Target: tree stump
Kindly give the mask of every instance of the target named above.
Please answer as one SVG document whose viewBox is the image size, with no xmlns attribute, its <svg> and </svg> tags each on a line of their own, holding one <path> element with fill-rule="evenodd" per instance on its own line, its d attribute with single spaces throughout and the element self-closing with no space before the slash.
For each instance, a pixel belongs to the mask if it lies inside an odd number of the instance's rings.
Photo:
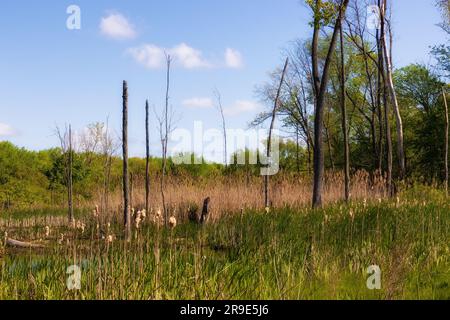
<svg viewBox="0 0 450 320">
<path fill-rule="evenodd" d="M 208 219 L 209 215 L 209 211 L 210 197 L 208 197 L 204 200 L 202 212 L 200 220 L 200 224 L 204 224 Z"/>
</svg>

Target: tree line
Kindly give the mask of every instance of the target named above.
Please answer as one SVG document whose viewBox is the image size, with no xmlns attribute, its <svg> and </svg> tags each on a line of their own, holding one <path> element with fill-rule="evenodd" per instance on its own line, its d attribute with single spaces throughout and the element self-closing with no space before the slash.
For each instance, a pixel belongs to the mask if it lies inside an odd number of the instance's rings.
<svg viewBox="0 0 450 320">
<path fill-rule="evenodd" d="M 278 69 L 272 73 L 269 81 L 257 89 L 264 102 L 278 100 L 277 115 L 285 132 L 296 141 L 306 148 L 308 164 L 313 168 L 314 184 L 312 203 L 314 207 L 321 207 L 324 169 L 343 170 L 345 180 L 343 194 L 347 201 L 350 197 L 350 171 L 367 170 L 374 177 L 381 176 L 385 179 L 387 194 L 394 195 L 401 186 L 413 181 L 419 181 L 430 184 L 438 182 L 448 188 L 448 116 L 447 99 L 450 53 L 449 46 L 438 44 L 430 50 L 436 65 L 414 64 L 398 69 L 393 68 L 393 34 L 391 2 L 386 0 L 366 1 L 341 1 L 305 0 L 312 13 L 311 25 L 313 30 L 311 38 L 296 41 L 283 52 L 290 62 L 280 96 L 277 91 L 282 72 Z M 448 34 L 448 9 L 441 0 L 435 3 L 442 10 L 444 20 L 439 25 Z M 272 108 L 257 116 L 251 125 L 257 126 L 272 118 Z M 369 27 L 367 9 L 373 7 L 375 17 L 373 29 Z"/>
</svg>

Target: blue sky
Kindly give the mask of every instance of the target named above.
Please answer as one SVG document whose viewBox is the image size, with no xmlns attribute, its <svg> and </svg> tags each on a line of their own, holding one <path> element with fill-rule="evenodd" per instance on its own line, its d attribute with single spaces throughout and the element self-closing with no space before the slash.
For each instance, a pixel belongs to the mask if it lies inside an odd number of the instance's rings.
<svg viewBox="0 0 450 320">
<path fill-rule="evenodd" d="M 165 50 L 175 56 L 171 85 L 171 102 L 178 118 L 177 127 L 191 129 L 195 120 L 203 121 L 206 127 L 220 127 L 220 117 L 215 108 L 210 107 L 213 89 L 217 87 L 221 92 L 229 128 L 245 128 L 248 122 L 263 108 L 255 94 L 255 87 L 267 80 L 267 74 L 282 63 L 282 51 L 293 39 L 310 37 L 310 12 L 300 0 L 172 0 L 165 1 L 85 0 L 62 1 L 45 0 L 39 1 L 3 0 L 0 9 L 1 48 L 0 53 L 0 139 L 10 141 L 22 147 L 36 150 L 58 146 L 58 141 L 53 135 L 54 126 L 69 123 L 77 130 L 81 130 L 89 123 L 109 119 L 111 126 L 119 133 L 121 121 L 121 80 L 128 80 L 130 93 L 130 130 L 131 154 L 139 156 L 144 154 L 144 104 L 146 98 L 159 110 L 164 102 L 165 72 L 160 63 L 161 53 Z M 394 29 L 395 35 L 394 60 L 396 68 L 415 62 L 430 63 L 429 46 L 445 42 L 445 36 L 435 24 L 441 20 L 431 1 L 396 0 L 394 4 Z M 76 3 L 81 9 L 81 30 L 66 29 L 67 7 Z M 152 121 L 152 153 L 157 154 L 159 150 L 156 121 Z"/>
</svg>

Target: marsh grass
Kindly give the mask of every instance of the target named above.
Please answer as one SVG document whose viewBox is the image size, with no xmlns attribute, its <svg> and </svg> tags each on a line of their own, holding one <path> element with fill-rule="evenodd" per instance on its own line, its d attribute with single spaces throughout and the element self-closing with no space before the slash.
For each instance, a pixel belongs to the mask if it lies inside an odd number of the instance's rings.
<svg viewBox="0 0 450 320">
<path fill-rule="evenodd" d="M 18 227 L 2 224 L 1 231 L 8 231 L 9 236 L 45 243 L 48 247 L 39 250 L 2 248 L 0 262 L 0 299 L 450 299 L 450 204 L 440 192 L 422 188 L 417 188 L 400 195 L 399 199 L 355 202 L 348 205 L 337 203 L 315 211 L 303 207 L 293 208 L 288 206 L 266 213 L 261 209 L 245 210 L 243 214 L 225 215 L 218 220 L 203 226 L 183 222 L 173 230 L 158 228 L 146 219 L 139 230 L 134 230 L 133 240 L 129 243 L 122 240 L 122 226 L 120 220 L 110 216 L 97 220 L 87 214 L 80 216 L 86 224 L 85 232 L 66 226 L 53 226 L 48 240 L 43 236 L 45 225 L 40 224 Z M 366 288 L 367 268 L 375 263 L 382 269 L 381 290 L 370 290 Z M 67 288 L 67 267 L 76 264 L 82 269 L 81 290 L 71 292 Z M 64 234 L 64 241 L 57 245 L 60 234 Z M 112 242 L 107 241 L 108 234 L 115 236 Z M 21 219 L 29 219 L 28 214 Z"/>
</svg>

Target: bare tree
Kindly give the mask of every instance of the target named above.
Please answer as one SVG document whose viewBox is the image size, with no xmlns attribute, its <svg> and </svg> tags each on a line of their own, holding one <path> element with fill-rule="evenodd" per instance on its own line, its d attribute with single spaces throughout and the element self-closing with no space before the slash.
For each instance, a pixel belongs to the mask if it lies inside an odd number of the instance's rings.
<svg viewBox="0 0 450 320">
<path fill-rule="evenodd" d="M 224 146 L 224 162 L 226 168 L 228 163 L 227 146 L 227 141 L 226 124 L 225 120 L 224 111 L 222 103 L 221 95 L 218 89 L 216 88 L 213 92 L 216 98 L 217 103 L 217 107 L 220 113 L 222 121 L 223 140 Z"/>
<path fill-rule="evenodd" d="M 277 110 L 279 106 L 279 99 L 286 72 L 288 66 L 289 60 L 289 58 L 286 58 L 286 59 L 281 76 L 280 82 L 274 102 L 274 106 L 272 112 L 271 123 L 269 129 L 269 133 L 267 143 L 267 148 L 266 152 L 267 160 L 270 161 L 271 157 L 271 153 L 272 133 L 275 121 L 276 115 Z M 265 203 L 265 208 L 269 207 L 269 194 L 268 190 L 269 174 L 265 174 L 264 179 Z"/>
<path fill-rule="evenodd" d="M 77 136 L 79 136 L 80 152 L 85 153 L 85 166 L 90 166 L 91 165 L 95 155 L 99 153 L 102 146 L 102 141 L 104 134 L 104 130 L 105 128 L 104 123 L 97 122 L 88 125 L 82 133 Z"/>
<path fill-rule="evenodd" d="M 145 108 L 146 116 L 145 124 L 146 128 L 146 162 L 145 183 L 145 206 L 146 212 L 149 212 L 149 202 L 150 186 L 149 165 L 150 154 L 149 139 L 149 104 L 147 99 Z"/>
<path fill-rule="evenodd" d="M 435 0 L 435 4 L 437 8 L 441 11 L 442 21 L 442 22 L 438 24 L 442 29 L 444 31 L 448 34 L 450 34 L 450 4 L 449 0 Z"/>
<path fill-rule="evenodd" d="M 165 187 L 165 179 L 167 167 L 168 147 L 168 142 L 169 136 L 172 130 L 173 122 L 173 115 L 170 109 L 169 102 L 170 98 L 169 94 L 170 90 L 170 75 L 171 65 L 172 59 L 170 55 L 166 54 L 166 65 L 167 69 L 166 74 L 166 90 L 165 103 L 162 115 L 155 114 L 159 124 L 160 138 L 162 150 L 162 169 L 160 177 L 160 191 L 161 195 L 164 214 L 164 218 L 165 224 L 167 227 L 168 218 L 168 214 L 169 214 L 166 202 Z"/>
<path fill-rule="evenodd" d="M 448 160 L 449 148 L 449 120 L 448 107 L 446 93 L 444 87 L 443 89 L 443 95 L 445 110 L 445 154 L 444 158 L 445 166 L 445 179 L 444 179 L 446 195 L 448 196 L 448 192 L 449 174 Z"/>
<path fill-rule="evenodd" d="M 307 42 L 298 40 L 293 43 L 293 47 L 286 50 L 286 54 L 289 58 L 289 67 L 286 72 L 280 95 L 278 101 L 277 115 L 282 123 L 282 126 L 289 135 L 295 137 L 299 151 L 301 142 L 306 146 L 308 171 L 311 172 L 311 160 L 313 145 L 313 134 L 312 130 L 311 117 L 313 110 L 310 91 L 306 89 L 311 82 L 310 59 L 310 55 L 308 51 L 310 46 Z M 257 89 L 258 94 L 261 98 L 262 102 L 270 106 L 270 109 L 261 113 L 251 122 L 250 126 L 254 127 L 262 125 L 266 120 L 270 120 L 273 112 L 273 103 L 276 97 L 280 80 L 282 70 L 276 69 L 271 75 L 270 81 Z M 299 168 L 299 158 L 298 156 L 298 170 Z"/>
<path fill-rule="evenodd" d="M 69 148 L 68 153 L 69 151 L 68 162 L 68 187 L 67 185 L 68 191 L 68 213 L 69 223 L 73 223 L 74 219 L 73 206 L 73 155 L 72 136 L 72 132 L 71 125 L 69 125 Z"/>
<path fill-rule="evenodd" d="M 55 133 L 59 140 L 62 153 L 64 158 L 65 166 L 65 180 L 67 189 L 67 193 L 68 215 L 68 219 L 69 223 L 73 223 L 74 219 L 73 210 L 73 152 L 73 145 L 71 125 L 70 124 L 68 128 L 66 125 L 64 133 L 58 126 L 56 126 Z"/>
<path fill-rule="evenodd" d="M 104 128 L 100 144 L 101 150 L 102 155 L 104 159 L 103 188 L 103 202 L 102 206 L 104 210 L 109 211 L 109 191 L 111 178 L 112 162 L 113 156 L 116 152 L 120 145 L 118 141 L 114 138 L 110 132 L 109 127 L 109 117 L 106 121 L 106 125 L 103 126 Z"/>
<path fill-rule="evenodd" d="M 124 204 L 123 202 L 124 210 L 124 216 L 125 234 L 127 241 L 131 240 L 131 225 L 130 204 L 129 179 L 128 156 L 128 86 L 126 81 L 123 81 L 123 108 L 122 131 L 122 140 L 123 162 L 123 194 Z"/>
<path fill-rule="evenodd" d="M 315 100 L 314 138 L 314 176 L 313 197 L 312 201 L 314 209 L 322 205 L 322 197 L 324 166 L 323 137 L 323 120 L 325 105 L 325 99 L 329 77 L 329 70 L 332 58 L 336 45 L 336 41 L 340 26 L 346 10 L 349 0 L 342 0 L 338 9 L 338 16 L 336 19 L 334 28 L 324 65 L 322 71 L 321 77 L 319 71 L 318 50 L 319 34 L 322 21 L 320 12 L 322 4 L 321 0 L 315 0 L 313 5 L 314 21 L 314 28 L 312 44 L 312 63 L 313 85 Z"/>
</svg>

